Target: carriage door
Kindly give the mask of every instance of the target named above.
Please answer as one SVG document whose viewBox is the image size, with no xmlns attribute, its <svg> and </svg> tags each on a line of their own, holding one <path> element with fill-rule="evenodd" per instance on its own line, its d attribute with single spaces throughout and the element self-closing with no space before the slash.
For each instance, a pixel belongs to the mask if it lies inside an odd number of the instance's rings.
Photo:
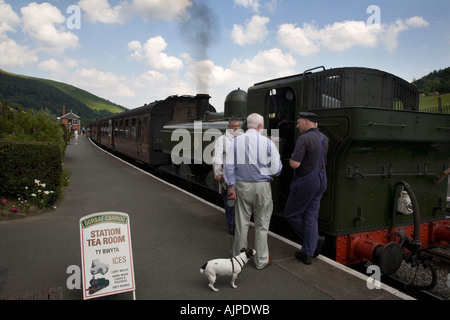
<svg viewBox="0 0 450 320">
<path fill-rule="evenodd" d="M 108 133 L 108 148 L 111 149 L 112 149 L 113 145 L 112 128 L 112 121 L 110 118 L 108 121 L 108 127 L 107 131 L 108 129 L 107 135 Z"/>
<path fill-rule="evenodd" d="M 137 130 L 136 137 L 137 155 L 139 160 L 143 160 L 143 150 L 142 131 L 142 122 L 140 118 L 137 121 Z"/>
</svg>

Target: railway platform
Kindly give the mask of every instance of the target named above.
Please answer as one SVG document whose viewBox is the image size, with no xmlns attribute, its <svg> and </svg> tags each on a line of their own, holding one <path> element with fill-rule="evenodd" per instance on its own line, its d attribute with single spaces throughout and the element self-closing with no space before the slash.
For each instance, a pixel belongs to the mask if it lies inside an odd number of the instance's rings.
<svg viewBox="0 0 450 320">
<path fill-rule="evenodd" d="M 230 277 L 219 277 L 215 285 L 220 291 L 216 293 L 209 289 L 207 279 L 198 270 L 208 260 L 218 258 L 229 258 L 233 237 L 228 234 L 223 210 L 188 194 L 106 153 L 90 142 L 86 136 L 80 136 L 78 144 L 67 145 L 65 164 L 71 171 L 70 183 L 55 211 L 26 219 L 0 222 L 0 298 L 22 293 L 41 290 L 45 288 L 61 288 L 63 300 L 82 300 L 82 289 L 73 289 L 74 275 L 67 269 L 71 266 L 81 266 L 79 219 L 90 214 L 110 211 L 127 213 L 130 217 L 136 290 L 135 295 L 137 300 L 177 300 L 179 305 L 187 301 L 219 301 L 266 301 L 331 300 L 408 300 L 413 298 L 382 284 L 381 289 L 369 289 L 367 282 L 368 276 L 361 275 L 322 256 L 317 257 L 309 267 L 297 260 L 293 255 L 299 246 L 274 234 L 269 234 L 269 250 L 274 263 L 262 270 L 257 270 L 251 260 L 243 269 L 237 280 L 238 289 L 230 288 Z M 133 298 L 130 292 L 102 299 L 129 300 Z M 253 238 L 251 233 L 248 240 L 251 246 Z"/>
</svg>

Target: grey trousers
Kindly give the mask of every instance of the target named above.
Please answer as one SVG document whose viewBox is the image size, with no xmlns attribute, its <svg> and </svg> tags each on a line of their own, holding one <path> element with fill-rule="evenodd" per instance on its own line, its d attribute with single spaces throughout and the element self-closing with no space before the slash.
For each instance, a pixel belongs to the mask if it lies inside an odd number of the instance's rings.
<svg viewBox="0 0 450 320">
<path fill-rule="evenodd" d="M 252 214 L 254 215 L 255 233 L 255 245 L 256 255 L 254 258 L 254 262 L 257 269 L 262 269 L 267 265 L 269 257 L 267 238 L 270 222 L 273 210 L 272 194 L 270 182 L 248 182 L 236 181 L 236 193 L 237 197 L 235 207 L 235 218 L 236 222 L 235 237 L 233 247 L 233 255 L 239 255 L 241 248 L 248 248 L 248 231 Z"/>
</svg>

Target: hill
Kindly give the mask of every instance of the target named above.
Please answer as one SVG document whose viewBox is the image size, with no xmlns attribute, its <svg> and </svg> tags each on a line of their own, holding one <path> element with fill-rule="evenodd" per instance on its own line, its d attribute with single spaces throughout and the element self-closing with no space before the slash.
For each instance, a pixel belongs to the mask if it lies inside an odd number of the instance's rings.
<svg viewBox="0 0 450 320">
<path fill-rule="evenodd" d="M 61 116 L 63 106 L 65 106 L 67 111 L 71 111 L 81 117 L 84 124 L 88 124 L 94 120 L 104 117 L 112 113 L 117 113 L 128 109 L 98 97 L 88 92 L 67 84 L 51 80 L 30 77 L 13 74 L 0 70 L 0 100 L 12 106 L 26 109 L 43 110 L 47 110 L 56 116 Z"/>
<path fill-rule="evenodd" d="M 420 93 L 427 96 L 436 92 L 441 94 L 445 94 L 450 93 L 450 67 L 445 69 L 441 69 L 437 72 L 436 70 L 421 78 L 422 79 L 415 80 L 411 83 L 418 88 Z"/>
</svg>

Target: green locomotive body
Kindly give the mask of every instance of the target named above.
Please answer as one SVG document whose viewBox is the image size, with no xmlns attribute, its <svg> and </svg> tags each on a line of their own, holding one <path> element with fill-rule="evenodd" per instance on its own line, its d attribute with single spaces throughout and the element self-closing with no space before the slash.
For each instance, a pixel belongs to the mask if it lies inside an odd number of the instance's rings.
<svg viewBox="0 0 450 320">
<path fill-rule="evenodd" d="M 390 243 L 408 243 L 411 250 L 432 247 L 449 240 L 449 222 L 446 216 L 447 179 L 435 179 L 449 169 L 450 143 L 450 115 L 419 112 L 419 92 L 413 85 L 389 73 L 365 68 L 345 68 L 326 70 L 314 73 L 307 71 L 300 75 L 258 83 L 248 91 L 248 114 L 255 112 L 264 115 L 270 136 L 280 136 L 280 153 L 283 159 L 283 174 L 273 182 L 274 214 L 282 214 L 289 192 L 289 183 L 293 173 L 288 164 L 299 131 L 295 127 L 296 114 L 303 111 L 313 112 L 319 115 L 319 128 L 330 138 L 327 165 L 328 188 L 322 199 L 319 220 L 320 233 L 327 237 L 326 255 L 344 264 L 353 264 L 366 260 L 385 260 L 388 255 L 395 256 L 392 263 L 384 261 L 383 266 L 385 272 L 392 273 L 403 253 L 402 247 Z"/>
</svg>

